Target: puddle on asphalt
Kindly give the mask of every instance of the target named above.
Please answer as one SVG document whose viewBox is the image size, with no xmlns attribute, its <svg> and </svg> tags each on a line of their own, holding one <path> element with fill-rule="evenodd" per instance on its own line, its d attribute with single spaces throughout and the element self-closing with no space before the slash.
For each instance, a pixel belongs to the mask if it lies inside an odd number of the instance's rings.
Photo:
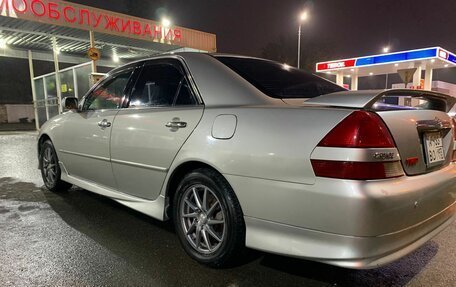
<svg viewBox="0 0 456 287">
<path fill-rule="evenodd" d="M 40 201 L 41 202 L 45 201 L 45 196 L 43 195 L 41 187 L 36 186 L 34 183 L 26 182 L 22 182 L 17 179 L 9 177 L 0 178 L 0 200 L 4 199 L 13 200 L 32 202 L 36 202 Z"/>
</svg>

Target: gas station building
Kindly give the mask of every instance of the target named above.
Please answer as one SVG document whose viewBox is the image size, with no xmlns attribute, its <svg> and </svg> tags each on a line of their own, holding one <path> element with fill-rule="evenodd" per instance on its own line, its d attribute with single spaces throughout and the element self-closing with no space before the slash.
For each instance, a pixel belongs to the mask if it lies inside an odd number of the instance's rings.
<svg viewBox="0 0 456 287">
<path fill-rule="evenodd" d="M 403 51 L 367 56 L 322 62 L 316 63 L 316 71 L 319 73 L 325 73 L 331 75 L 335 75 L 337 84 L 344 87 L 344 78 L 350 78 L 350 83 L 349 88 L 352 90 L 358 90 L 358 81 L 360 77 L 367 77 L 377 75 L 386 75 L 386 87 L 388 87 L 388 75 L 391 74 L 399 73 L 404 82 L 403 87 L 414 89 L 433 90 L 433 72 L 437 69 L 446 69 L 456 67 L 456 55 L 440 47 L 427 48 Z M 448 85 L 452 86 L 448 89 L 447 93 L 456 93 L 456 86 Z M 424 79 L 421 77 L 424 70 Z"/>
<path fill-rule="evenodd" d="M 216 52 L 216 35 L 173 25 L 167 18 L 157 21 L 140 18 L 69 2 L 57 0 L 0 0 L 0 62 L 2 57 L 29 60 L 30 82 L 34 105 L 3 105 L 0 101 L 0 124 L 20 118 L 35 122 L 37 130 L 48 119 L 62 112 L 61 99 L 68 96 L 82 97 L 96 80 L 112 68 L 125 63 L 163 53 L 182 51 Z M 54 68 L 51 74 L 35 75 L 34 63 L 38 60 L 52 62 Z M 61 63 L 65 63 L 66 69 L 61 69 Z"/>
</svg>

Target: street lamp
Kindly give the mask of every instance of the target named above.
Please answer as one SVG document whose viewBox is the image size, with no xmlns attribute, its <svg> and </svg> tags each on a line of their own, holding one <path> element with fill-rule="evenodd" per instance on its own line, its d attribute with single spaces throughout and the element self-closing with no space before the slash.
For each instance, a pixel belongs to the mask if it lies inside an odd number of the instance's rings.
<svg viewBox="0 0 456 287">
<path fill-rule="evenodd" d="M 171 22 L 168 18 L 164 18 L 163 17 L 162 22 L 163 27 L 167 28 L 171 26 Z"/>
<path fill-rule="evenodd" d="M 303 11 L 300 16 L 299 19 L 298 39 L 298 50 L 297 67 L 299 70 L 300 66 L 300 61 L 301 43 L 301 35 L 302 23 L 306 21 L 307 21 L 308 17 L 308 13 L 307 11 Z"/>
</svg>

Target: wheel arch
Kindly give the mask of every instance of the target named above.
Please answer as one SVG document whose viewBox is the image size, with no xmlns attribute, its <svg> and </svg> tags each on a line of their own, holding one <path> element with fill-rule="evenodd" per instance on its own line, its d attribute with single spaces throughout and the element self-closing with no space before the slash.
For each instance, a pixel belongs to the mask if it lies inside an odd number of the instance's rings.
<svg viewBox="0 0 456 287">
<path fill-rule="evenodd" d="M 208 163 L 198 160 L 191 160 L 179 164 L 176 168 L 173 169 L 170 175 L 166 184 L 165 194 L 166 200 L 165 215 L 165 219 L 169 219 L 172 212 L 171 212 L 173 204 L 174 196 L 180 183 L 180 179 L 185 175 L 197 169 L 202 168 L 207 168 L 212 170 L 216 172 L 223 178 L 224 178 L 233 190 L 238 199 L 236 193 L 229 182 L 226 177 L 224 177 L 220 170 L 212 165 Z"/>
<path fill-rule="evenodd" d="M 40 135 L 37 144 L 37 148 L 38 154 L 37 152 L 38 158 L 39 160 L 41 155 L 41 148 L 44 142 L 48 140 L 52 141 L 51 137 L 48 134 L 44 133 Z M 40 159 L 39 161 L 40 164 Z M 39 167 L 40 169 L 40 166 Z"/>
</svg>

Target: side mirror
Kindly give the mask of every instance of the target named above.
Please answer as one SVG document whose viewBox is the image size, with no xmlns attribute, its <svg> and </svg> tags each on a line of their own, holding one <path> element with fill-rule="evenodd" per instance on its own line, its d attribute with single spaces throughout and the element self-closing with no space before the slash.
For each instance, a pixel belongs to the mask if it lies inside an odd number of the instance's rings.
<svg viewBox="0 0 456 287">
<path fill-rule="evenodd" d="M 65 97 L 63 100 L 62 104 L 63 110 L 78 110 L 78 99 L 75 97 Z"/>
</svg>

